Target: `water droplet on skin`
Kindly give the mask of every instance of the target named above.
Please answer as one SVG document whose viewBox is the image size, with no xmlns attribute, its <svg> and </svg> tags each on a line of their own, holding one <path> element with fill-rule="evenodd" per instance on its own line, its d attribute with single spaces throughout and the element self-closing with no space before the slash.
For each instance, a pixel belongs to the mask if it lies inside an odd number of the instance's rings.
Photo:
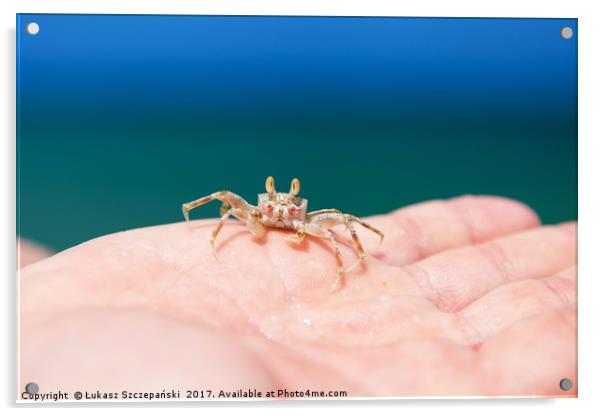
<svg viewBox="0 0 602 416">
<path fill-rule="evenodd" d="M 258 328 L 261 333 L 268 339 L 275 339 L 273 338 L 281 339 L 282 335 L 283 329 L 280 323 L 275 315 L 270 315 L 266 320 L 259 323 Z"/>
<path fill-rule="evenodd" d="M 304 324 L 308 326 L 312 325 L 311 324 L 311 319 L 307 318 L 304 318 L 300 321 Z"/>
<path fill-rule="evenodd" d="M 411 309 L 411 316 L 413 321 L 418 322 L 420 319 L 417 313 L 415 306 L 412 306 Z"/>
<path fill-rule="evenodd" d="M 380 294 L 379 300 L 385 302 L 385 301 L 389 301 L 391 299 L 391 295 L 389 294 L 382 294 L 381 296 Z"/>
</svg>

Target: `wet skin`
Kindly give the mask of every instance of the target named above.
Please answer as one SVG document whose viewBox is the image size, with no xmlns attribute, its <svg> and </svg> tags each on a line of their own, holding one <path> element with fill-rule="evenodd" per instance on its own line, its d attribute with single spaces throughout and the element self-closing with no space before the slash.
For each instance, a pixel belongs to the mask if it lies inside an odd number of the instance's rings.
<svg viewBox="0 0 602 416">
<path fill-rule="evenodd" d="M 463 197 L 445 201 L 429 201 L 365 220 L 385 233 L 383 244 L 370 230 L 357 229 L 368 255 L 364 264 L 347 274 L 341 290 L 329 292 L 336 278 L 334 254 L 328 241 L 309 236 L 298 246 L 284 240 L 291 231 L 270 229 L 261 240 L 251 235 L 242 224 L 234 221 L 226 223 L 216 243 L 218 259 L 214 259 L 208 240 L 217 220 L 204 220 L 138 229 L 101 237 L 20 269 L 21 362 L 19 391 L 31 380 L 39 384 L 41 391 L 72 390 L 110 391 L 213 390 L 257 389 L 262 390 L 345 390 L 352 396 L 456 395 L 576 395 L 576 223 L 541 226 L 536 215 L 521 203 L 497 197 Z M 345 266 L 354 263 L 356 253 L 343 226 L 337 232 Z M 570 392 L 561 391 L 558 382 L 567 376 L 575 382 Z"/>
</svg>

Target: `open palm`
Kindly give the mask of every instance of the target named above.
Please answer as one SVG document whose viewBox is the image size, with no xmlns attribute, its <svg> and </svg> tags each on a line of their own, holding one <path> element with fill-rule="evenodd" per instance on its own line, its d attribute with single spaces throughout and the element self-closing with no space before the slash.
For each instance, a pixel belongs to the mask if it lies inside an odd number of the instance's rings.
<svg viewBox="0 0 602 416">
<path fill-rule="evenodd" d="M 357 230 L 367 252 L 366 262 L 347 274 L 340 290 L 329 291 L 337 277 L 334 257 L 329 241 L 308 237 L 299 246 L 286 241 L 287 231 L 270 230 L 263 239 L 254 238 L 240 222 L 228 222 L 219 235 L 215 260 L 208 240 L 217 220 L 205 220 L 133 230 L 98 238 L 20 270 L 20 389 L 33 380 L 42 390 L 158 391 L 173 389 L 213 391 L 245 389 L 346 391 L 349 396 L 479 395 L 576 395 L 577 386 L 564 393 L 558 383 L 565 376 L 576 381 L 576 224 L 541 226 L 534 212 L 518 202 L 496 197 L 463 197 L 445 201 L 431 201 L 365 220 L 385 232 L 384 242 L 367 230 Z M 338 231 L 344 265 L 351 265 L 356 257 L 344 228 Z"/>
</svg>

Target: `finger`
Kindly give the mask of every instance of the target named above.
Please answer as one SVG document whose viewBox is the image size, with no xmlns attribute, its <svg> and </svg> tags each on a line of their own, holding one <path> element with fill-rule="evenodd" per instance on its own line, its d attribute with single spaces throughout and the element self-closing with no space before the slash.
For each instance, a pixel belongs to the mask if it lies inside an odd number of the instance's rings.
<svg viewBox="0 0 602 416">
<path fill-rule="evenodd" d="M 519 280 L 503 285 L 488 293 L 457 313 L 474 332 L 476 345 L 503 329 L 531 316 L 548 313 L 554 310 L 574 306 L 576 298 L 576 267 L 571 267 L 552 276 L 540 279 L 533 279 Z"/>
<path fill-rule="evenodd" d="M 535 227 L 540 223 L 537 215 L 529 208 L 520 202 L 505 198 L 489 196 L 465 196 L 444 201 L 430 201 L 402 208 L 387 215 L 371 217 L 366 219 L 368 223 L 384 232 L 385 238 L 379 246 L 379 239 L 371 232 L 361 227 L 357 227 L 359 236 L 368 253 L 392 265 L 405 265 L 448 249 L 481 242 Z"/>
<path fill-rule="evenodd" d="M 570 223 L 557 226 L 548 226 L 477 245 L 455 249 L 441 253 L 411 265 L 406 266 L 405 270 L 411 275 L 424 290 L 427 297 L 439 308 L 446 311 L 457 311 L 500 285 L 516 280 L 541 278 L 576 264 L 576 224 Z"/>
<path fill-rule="evenodd" d="M 568 307 L 521 321 L 486 340 L 479 350 L 479 366 L 482 372 L 483 395 L 497 395 L 516 396 L 543 395 L 576 397 L 577 393 L 576 364 L 576 308 Z M 559 381 L 564 378 L 570 378 L 574 383 L 573 388 L 565 392 L 559 388 Z"/>
</svg>

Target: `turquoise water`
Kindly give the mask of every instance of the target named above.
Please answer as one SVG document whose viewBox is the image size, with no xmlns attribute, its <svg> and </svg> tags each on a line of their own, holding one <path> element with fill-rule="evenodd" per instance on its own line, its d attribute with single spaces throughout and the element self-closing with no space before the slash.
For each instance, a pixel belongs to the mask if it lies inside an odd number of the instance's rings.
<svg viewBox="0 0 602 416">
<path fill-rule="evenodd" d="M 492 194 L 515 198 L 532 206 L 546 223 L 577 219 L 576 38 L 566 42 L 557 33 L 566 24 L 576 29 L 575 19 L 356 19 L 298 18 L 156 17 L 150 16 L 20 15 L 19 28 L 34 18 L 41 26 L 39 38 L 18 34 L 19 71 L 18 160 L 18 232 L 58 251 L 97 236 L 130 228 L 181 221 L 181 203 L 226 188 L 254 202 L 268 174 L 275 177 L 278 190 L 288 190 L 291 178 L 298 177 L 310 209 L 337 208 L 362 216 L 385 212 L 420 201 L 466 194 Z M 193 218 L 217 216 L 218 203 L 193 210 Z M 114 28 L 111 37 L 103 36 L 108 25 Z M 407 39 L 409 30 L 418 37 Z"/>
</svg>

